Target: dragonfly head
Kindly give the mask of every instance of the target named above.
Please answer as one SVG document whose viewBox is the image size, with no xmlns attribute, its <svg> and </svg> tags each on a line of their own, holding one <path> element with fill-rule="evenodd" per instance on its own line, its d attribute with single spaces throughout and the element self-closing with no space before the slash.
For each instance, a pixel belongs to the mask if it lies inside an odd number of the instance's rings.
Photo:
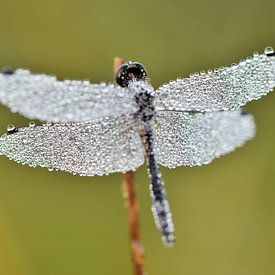
<svg viewBox="0 0 275 275">
<path fill-rule="evenodd" d="M 142 64 L 137 62 L 133 62 L 129 61 L 129 62 L 124 64 L 120 66 L 116 74 L 116 83 L 122 87 L 126 87 L 128 86 L 130 81 L 133 80 L 145 80 L 147 76 L 147 73 L 145 68 Z"/>
</svg>

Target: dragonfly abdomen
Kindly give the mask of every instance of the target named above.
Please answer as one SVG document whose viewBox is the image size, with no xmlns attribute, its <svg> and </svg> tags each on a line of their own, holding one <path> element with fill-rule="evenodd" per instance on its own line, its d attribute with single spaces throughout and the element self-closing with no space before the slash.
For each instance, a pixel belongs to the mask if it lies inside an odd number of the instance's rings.
<svg viewBox="0 0 275 275">
<path fill-rule="evenodd" d="M 174 230 L 174 224 L 173 226 L 172 216 L 167 198 L 163 180 L 156 159 L 154 148 L 154 137 L 152 128 L 150 123 L 145 123 L 143 131 L 143 139 L 147 160 L 148 168 L 148 172 L 150 179 L 150 187 L 152 202 L 152 210 L 156 226 L 160 231 L 162 235 L 162 239 L 165 245 L 170 246 L 174 243 L 175 239 L 173 234 Z"/>
</svg>

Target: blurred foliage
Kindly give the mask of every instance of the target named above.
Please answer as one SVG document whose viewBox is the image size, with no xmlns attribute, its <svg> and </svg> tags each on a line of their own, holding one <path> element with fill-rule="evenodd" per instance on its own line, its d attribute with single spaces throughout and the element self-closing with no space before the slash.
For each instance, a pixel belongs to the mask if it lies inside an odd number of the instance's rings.
<svg viewBox="0 0 275 275">
<path fill-rule="evenodd" d="M 71 0 L 48 1 L 14 0 L 0 0 L 0 66 L 26 67 L 34 71 L 57 74 L 59 78 L 87 78 L 94 82 L 103 81 L 112 81 L 112 62 L 114 56 L 120 56 L 127 60 L 136 60 L 145 64 L 155 87 L 179 76 L 185 76 L 192 72 L 229 64 L 271 45 L 275 46 L 274 26 L 275 0 L 188 1 L 174 0 L 105 1 Z M 165 179 L 175 222 L 178 241 L 173 249 L 163 247 L 153 223 L 151 212 L 146 170 L 143 166 L 137 173 L 142 238 L 146 249 L 146 270 L 148 274 L 229 275 L 275 275 L 275 147 L 274 143 L 275 131 L 275 93 L 249 104 L 247 109 L 255 115 L 258 128 L 257 137 L 241 149 L 204 167 L 194 168 L 162 169 Z M 116 174 L 106 177 L 85 178 L 58 172 L 49 172 L 45 169 L 24 167 L 1 156 L 0 161 L 0 275 L 45 275 L 132 274 L 128 244 L 127 215 L 121 195 L 121 174 Z M 0 106 L 0 129 L 4 133 L 7 123 L 13 123 L 19 127 L 29 123 L 26 119 Z"/>
</svg>

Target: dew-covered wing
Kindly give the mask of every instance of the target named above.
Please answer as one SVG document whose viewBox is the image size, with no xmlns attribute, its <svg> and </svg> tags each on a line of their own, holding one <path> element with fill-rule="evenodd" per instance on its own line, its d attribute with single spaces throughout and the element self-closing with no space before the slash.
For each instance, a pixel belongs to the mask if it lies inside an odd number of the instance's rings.
<svg viewBox="0 0 275 275">
<path fill-rule="evenodd" d="M 158 109 L 163 110 L 199 111 L 208 111 L 235 110 L 244 105 L 250 101 L 258 99 L 272 90 L 275 86 L 275 56 L 269 56 L 265 54 L 254 54 L 254 56 L 246 59 L 237 64 L 231 66 L 218 69 L 212 71 L 197 73 L 192 75 L 188 78 L 177 79 L 161 86 L 157 91 L 156 105 Z"/>
<path fill-rule="evenodd" d="M 58 81 L 55 76 L 50 76 L 42 74 L 32 74 L 27 70 L 18 69 L 12 74 L 0 74 L 0 102 L 10 108 L 13 112 L 17 112 L 31 119 L 37 119 L 52 122 L 82 122 L 108 116 L 114 116 L 124 114 L 132 113 L 137 110 L 137 106 L 133 99 L 132 95 L 127 88 L 122 88 L 116 85 L 110 84 L 92 84 L 87 81 L 74 81 L 68 80 L 62 81 Z"/>
<path fill-rule="evenodd" d="M 210 163 L 213 159 L 232 151 L 237 147 L 242 146 L 247 140 L 252 139 L 255 133 L 255 125 L 252 115 L 244 113 L 240 110 L 234 111 L 214 112 L 190 114 L 191 113 L 172 111 L 159 111 L 155 125 L 156 145 L 156 151 L 159 164 L 171 168 L 179 166 L 195 166 Z"/>
<path fill-rule="evenodd" d="M 57 124 L 45 124 L 41 126 L 19 128 L 18 132 L 11 134 L 6 134 L 0 137 L 0 154 L 4 155 L 20 163 L 24 163 L 33 166 L 39 166 L 79 174 L 85 176 L 99 175 L 108 174 L 114 172 L 124 172 L 138 168 L 144 162 L 144 149 L 139 135 L 135 125 L 135 120 L 129 115 L 124 115 L 114 118 L 107 118 L 87 123 Z"/>
</svg>

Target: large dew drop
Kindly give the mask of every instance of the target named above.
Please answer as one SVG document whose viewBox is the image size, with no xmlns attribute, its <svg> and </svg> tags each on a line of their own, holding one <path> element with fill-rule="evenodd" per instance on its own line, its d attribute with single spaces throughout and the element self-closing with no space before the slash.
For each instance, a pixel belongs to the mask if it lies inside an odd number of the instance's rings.
<svg viewBox="0 0 275 275">
<path fill-rule="evenodd" d="M 269 46 L 265 48 L 264 53 L 269 56 L 274 54 L 274 49 L 270 46 Z"/>
<path fill-rule="evenodd" d="M 35 122 L 34 121 L 30 121 L 29 123 L 29 127 L 35 127 Z"/>
<path fill-rule="evenodd" d="M 18 130 L 13 124 L 9 124 L 7 127 L 7 134 L 12 134 L 18 131 Z"/>
</svg>

